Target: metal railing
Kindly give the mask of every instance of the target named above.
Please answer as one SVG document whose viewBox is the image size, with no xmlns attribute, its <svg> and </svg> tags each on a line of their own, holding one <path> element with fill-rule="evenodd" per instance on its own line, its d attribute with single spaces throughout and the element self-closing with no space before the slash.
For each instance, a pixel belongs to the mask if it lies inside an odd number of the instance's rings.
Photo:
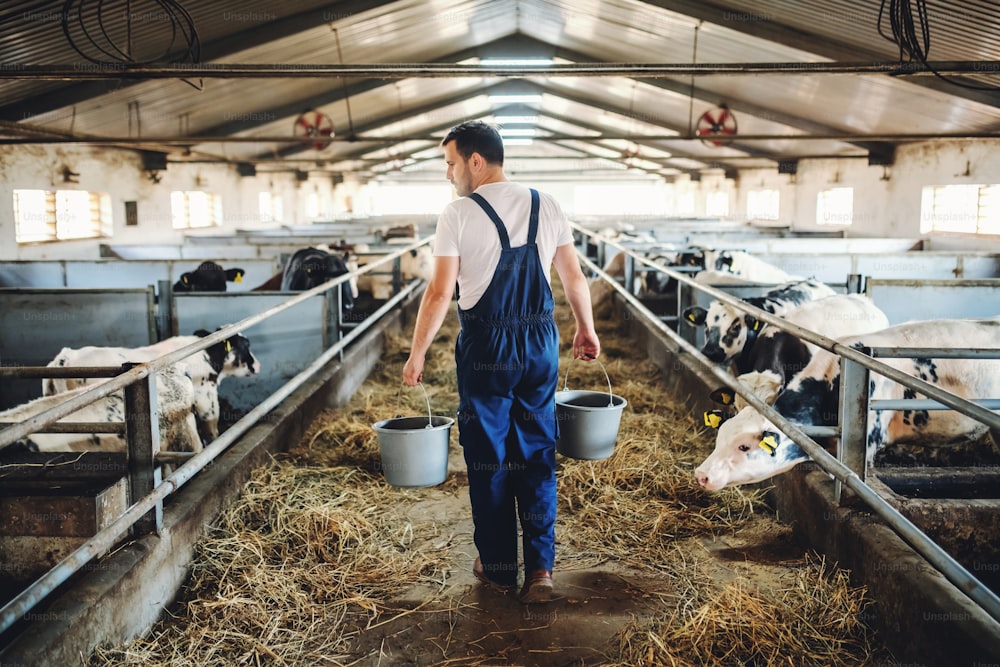
<svg viewBox="0 0 1000 667">
<path fill-rule="evenodd" d="M 628 289 L 585 256 L 583 262 L 591 272 L 609 282 L 628 304 L 647 316 L 649 323 L 670 339 L 678 348 L 678 353 L 690 356 L 722 383 L 731 386 L 751 405 L 797 443 L 824 471 L 853 492 L 922 556 L 996 621 L 1000 622 L 1000 598 L 908 519 L 871 488 L 851 467 L 829 453 L 809 436 L 803 426 L 787 419 L 758 397 L 745 385 L 726 371 L 707 361 L 697 348 L 670 328 L 653 313 Z M 876 372 L 925 395 L 950 409 L 957 410 L 996 429 L 1000 429 L 1000 416 L 983 407 L 898 370 L 857 350 L 775 316 L 715 288 L 697 282 L 685 274 L 652 263 L 634 253 L 625 246 L 597 237 L 597 241 L 614 247 L 631 255 L 632 261 L 666 273 L 678 281 L 703 292 L 720 301 L 840 356 L 869 371 Z M 992 356 L 997 350 L 972 350 L 971 355 L 981 357 Z M 589 236 L 596 236 L 591 231 L 575 226 L 578 230 Z M 831 433 L 843 432 L 843 421 L 840 428 Z M 855 457 L 857 449 L 855 444 L 851 455 Z M 954 351 L 955 355 L 964 355 L 963 351 Z"/>
<path fill-rule="evenodd" d="M 196 342 L 125 371 L 27 420 L 0 430 L 0 450 L 105 396 L 124 389 L 126 397 L 126 438 L 128 442 L 130 477 L 133 466 L 142 466 L 138 484 L 130 480 L 130 506 L 118 519 L 97 533 L 0 609 L 0 633 L 4 632 L 77 571 L 112 547 L 124 532 L 146 521 L 146 529 L 162 529 L 162 502 L 221 454 L 242 435 L 321 369 L 419 287 L 422 281 L 415 280 L 400 286 L 395 295 L 325 351 L 312 363 L 251 410 L 200 452 L 183 457 L 167 452 L 166 460 L 186 459 L 174 472 L 161 481 L 155 479 L 156 471 L 153 455 L 153 444 L 157 427 L 153 412 L 156 407 L 149 404 L 149 384 L 156 372 L 318 294 L 336 288 L 353 277 L 392 263 L 398 276 L 399 259 L 403 254 L 433 241 L 432 235 L 421 241 L 406 245 L 355 272 L 342 275 L 262 312 L 221 328 Z M 81 375 L 80 369 L 58 369 L 53 375 L 76 377 Z M 133 421 L 128 410 L 136 403 L 146 418 Z M 14 376 L 24 372 L 25 368 L 0 368 L 0 375 Z M 82 374 L 89 372 L 118 373 L 118 368 L 86 369 Z M 43 368 L 30 371 L 44 377 L 54 369 Z M 142 396 L 129 399 L 135 391 L 145 395 L 145 405 Z M 134 422 L 141 428 L 129 428 Z"/>
</svg>

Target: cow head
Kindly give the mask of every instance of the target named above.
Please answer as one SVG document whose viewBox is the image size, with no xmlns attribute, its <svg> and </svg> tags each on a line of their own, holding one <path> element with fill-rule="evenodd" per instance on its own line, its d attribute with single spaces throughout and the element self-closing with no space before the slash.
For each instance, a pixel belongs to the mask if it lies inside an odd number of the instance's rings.
<svg viewBox="0 0 1000 667">
<path fill-rule="evenodd" d="M 691 326 L 705 325 L 705 342 L 701 351 L 708 359 L 716 363 L 722 363 L 732 360 L 742 353 L 750 338 L 755 337 L 764 324 L 755 318 L 719 301 L 713 301 L 707 310 L 698 306 L 688 307 L 683 313 L 683 319 Z"/>
<path fill-rule="evenodd" d="M 720 424 L 714 451 L 695 471 L 696 480 L 705 490 L 714 491 L 727 487 L 760 482 L 791 469 L 799 463 L 810 459 L 803 450 L 752 407 L 745 407 L 737 415 Z"/>
<path fill-rule="evenodd" d="M 315 248 L 305 248 L 295 252 L 289 260 L 284 271 L 281 289 L 287 291 L 306 291 L 349 272 L 348 264 L 349 253 L 339 254 Z M 354 307 L 354 290 L 348 280 L 341 285 L 341 306 L 346 310 Z"/>
<path fill-rule="evenodd" d="M 202 262 L 195 271 L 183 273 L 173 287 L 173 291 L 184 292 L 223 292 L 227 290 L 226 282 L 242 282 L 245 271 L 241 268 L 224 269 L 215 262 Z"/>
<path fill-rule="evenodd" d="M 260 361 L 251 353 L 249 340 L 241 334 L 236 334 L 206 349 L 210 364 L 217 373 L 220 380 L 224 377 L 244 377 L 260 373 Z M 209 334 L 207 330 L 200 329 L 193 333 L 198 336 L 203 337 Z"/>
</svg>

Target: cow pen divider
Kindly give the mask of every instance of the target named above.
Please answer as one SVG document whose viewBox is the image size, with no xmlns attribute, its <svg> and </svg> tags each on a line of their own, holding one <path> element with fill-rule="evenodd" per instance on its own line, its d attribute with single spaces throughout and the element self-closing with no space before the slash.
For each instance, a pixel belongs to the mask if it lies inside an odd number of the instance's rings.
<svg viewBox="0 0 1000 667">
<path fill-rule="evenodd" d="M 721 383 L 731 386 L 750 404 L 796 442 L 824 471 L 853 492 L 922 556 L 996 621 L 1000 624 L 1000 598 L 914 524 L 879 495 L 850 467 L 829 453 L 809 436 L 806 432 L 829 434 L 830 429 L 805 428 L 788 420 L 759 398 L 735 377 L 711 363 L 702 362 L 706 369 Z M 846 358 L 856 366 L 874 371 L 984 423 L 992 429 L 1000 430 L 1000 416 L 983 407 L 895 369 L 860 352 L 814 332 L 793 324 L 733 297 L 723 291 L 694 281 L 683 273 L 660 267 L 656 267 L 678 281 L 781 329 Z M 697 348 L 668 327 L 627 289 L 588 258 L 583 256 L 582 260 L 590 271 L 609 282 L 614 290 L 632 306 L 647 316 L 651 325 L 677 345 L 680 352 L 700 360 L 704 359 Z M 858 435 L 844 433 L 843 419 L 839 431 L 856 441 Z M 635 262 L 650 265 L 646 259 L 633 255 Z M 614 243 L 609 243 L 624 252 L 632 253 L 626 248 Z M 864 444 L 862 440 L 861 457 L 864 461 Z M 851 458 L 857 457 L 854 445 Z M 984 353 L 972 351 L 973 355 Z"/>
<path fill-rule="evenodd" d="M 154 478 L 159 473 L 154 463 L 153 443 L 158 434 L 150 398 L 150 387 L 156 372 L 318 294 L 336 288 L 357 274 L 348 273 L 330 280 L 267 310 L 221 328 L 189 345 L 122 372 L 117 368 L 59 369 L 0 368 L 0 376 L 30 373 L 78 377 L 88 373 L 119 374 L 25 421 L 0 430 L 0 450 L 97 400 L 121 389 L 126 395 L 126 438 L 128 442 L 130 489 L 145 491 L 131 496 L 131 506 L 112 523 L 98 532 L 0 609 L 0 634 L 8 629 L 75 573 L 111 548 L 121 535 L 136 525 L 159 531 L 162 527 L 162 505 L 164 498 L 175 492 L 222 453 L 241 436 L 359 337 L 419 286 L 418 280 L 404 286 L 391 298 L 310 364 L 251 410 L 201 451 L 188 457 L 172 455 L 161 458 L 173 461 L 187 458 L 174 472 L 161 481 Z M 434 236 L 400 247 L 398 251 L 364 267 L 369 270 L 389 262 L 397 262 L 403 254 L 431 242 Z M 131 428 L 130 413 L 133 408 L 140 428 Z"/>
</svg>

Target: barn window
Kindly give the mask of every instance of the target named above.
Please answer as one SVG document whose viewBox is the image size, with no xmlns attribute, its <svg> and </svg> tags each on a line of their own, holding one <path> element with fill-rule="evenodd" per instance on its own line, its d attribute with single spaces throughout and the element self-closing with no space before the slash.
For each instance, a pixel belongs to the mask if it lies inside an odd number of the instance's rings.
<svg viewBox="0 0 1000 667">
<path fill-rule="evenodd" d="M 712 192 L 707 195 L 706 202 L 706 216 L 724 218 L 729 216 L 729 194 L 726 192 Z"/>
<path fill-rule="evenodd" d="M 75 190 L 14 190 L 15 235 L 16 242 L 20 243 L 110 237 L 113 230 L 110 194 Z"/>
<path fill-rule="evenodd" d="M 281 196 L 275 196 L 268 192 L 260 192 L 258 200 L 259 206 L 259 217 L 261 222 L 283 222 L 283 202 Z"/>
<path fill-rule="evenodd" d="M 762 189 L 760 190 L 750 190 L 747 194 L 747 218 L 751 220 L 770 220 L 775 221 L 779 219 L 779 200 L 780 194 L 778 189 Z"/>
<path fill-rule="evenodd" d="M 817 203 L 816 224 L 821 225 L 851 225 L 853 220 L 853 188 L 841 187 L 822 191 L 818 194 Z"/>
<path fill-rule="evenodd" d="M 217 195 L 200 191 L 173 191 L 171 195 L 171 208 L 173 229 L 185 229 L 221 226 L 223 222 L 222 203 L 221 197 Z"/>
<path fill-rule="evenodd" d="M 1000 185 L 964 185 L 933 186 L 923 188 L 922 193 L 921 218 L 921 233 L 936 231 L 941 232 L 1000 234 Z"/>
</svg>

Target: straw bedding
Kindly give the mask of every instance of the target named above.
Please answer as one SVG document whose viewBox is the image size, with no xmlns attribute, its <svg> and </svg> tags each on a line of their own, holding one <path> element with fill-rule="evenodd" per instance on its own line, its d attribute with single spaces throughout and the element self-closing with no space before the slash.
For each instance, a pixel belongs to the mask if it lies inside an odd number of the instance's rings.
<svg viewBox="0 0 1000 667">
<path fill-rule="evenodd" d="M 407 354 L 408 337 L 390 339 L 380 366 L 345 408 L 321 414 L 287 456 L 256 473 L 237 503 L 225 513 L 199 545 L 189 581 L 176 602 L 150 635 L 120 647 L 101 647 L 90 659 L 89 665 L 221 665 L 248 664 L 338 665 L 361 664 L 358 645 L 379 645 L 371 640 L 390 623 L 416 611 L 397 602 L 406 587 L 420 586 L 424 597 L 418 608 L 444 610 L 457 619 L 464 604 L 447 581 L 470 567 L 467 550 L 460 554 L 456 512 L 468 523 L 467 484 L 461 464 L 456 428 L 452 428 L 452 469 L 445 483 L 430 489 L 398 489 L 387 485 L 378 470 L 378 442 L 370 424 L 394 415 L 427 413 L 422 392 L 400 387 L 401 370 Z M 642 612 L 622 608 L 616 635 L 580 663 L 610 665 L 861 665 L 888 658 L 862 620 L 870 602 L 864 589 L 852 586 L 846 573 L 787 543 L 787 530 L 776 523 L 758 493 L 734 489 L 705 494 L 694 481 L 693 468 L 712 448 L 712 436 L 666 394 L 660 370 L 635 354 L 609 317 L 600 318 L 604 363 L 616 394 L 627 397 L 614 456 L 602 461 L 579 461 L 560 457 L 557 572 L 612 566 L 650 582 Z M 435 414 L 454 414 L 458 403 L 452 354 L 458 321 L 450 316 L 428 357 L 424 381 Z M 454 621 L 444 637 L 423 638 L 438 648 L 438 659 L 418 664 L 551 664 L 535 653 L 454 657 L 440 646 L 476 647 Z M 724 562 L 712 552 L 719 540 L 735 545 L 779 546 L 764 562 Z M 607 385 L 599 366 L 577 362 L 569 369 L 574 389 Z M 574 325 L 558 291 L 564 361 Z M 418 511 L 428 503 L 452 502 L 445 518 Z"/>
</svg>

